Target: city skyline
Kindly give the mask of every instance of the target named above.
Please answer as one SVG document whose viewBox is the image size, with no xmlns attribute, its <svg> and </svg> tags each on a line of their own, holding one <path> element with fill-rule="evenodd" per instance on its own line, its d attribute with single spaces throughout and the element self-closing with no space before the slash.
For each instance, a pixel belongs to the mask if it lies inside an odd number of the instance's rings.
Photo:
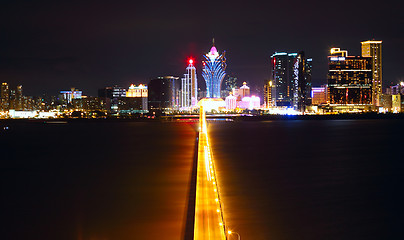
<svg viewBox="0 0 404 240">
<path fill-rule="evenodd" d="M 0 4 L 0 115 L 2 239 L 81 240 L 222 240 L 261 239 L 293 240 L 353 239 L 358 240 L 401 239 L 403 221 L 402 214 L 404 171 L 401 154 L 404 116 L 404 39 L 402 5 L 399 1 L 297 1 L 162 1 L 82 0 L 78 1 L 14 0 Z"/>
<path fill-rule="evenodd" d="M 244 5 L 224 3 L 215 3 L 210 12 L 210 17 L 207 22 L 203 8 L 195 8 L 192 3 L 163 4 L 159 7 L 146 3 L 137 4 L 133 3 L 107 2 L 54 3 L 40 1 L 33 3 L 18 4 L 14 2 L 5 4 L 1 11 L 2 22 L 0 25 L 6 37 L 0 40 L 3 47 L 0 51 L 0 79 L 13 85 L 22 84 L 29 95 L 40 95 L 44 85 L 48 94 L 64 88 L 77 87 L 91 95 L 95 95 L 98 88 L 111 85 L 127 85 L 144 83 L 157 76 L 170 75 L 181 76 L 188 56 L 195 58 L 196 68 L 201 69 L 201 56 L 210 46 L 209 40 L 214 36 L 218 41 L 218 49 L 226 49 L 229 64 L 228 71 L 233 73 L 242 82 L 246 81 L 252 86 L 261 85 L 269 76 L 269 67 L 270 55 L 277 51 L 293 52 L 304 50 L 313 60 L 313 85 L 325 84 L 327 76 L 327 53 L 332 46 L 350 50 L 352 55 L 360 56 L 360 42 L 374 39 L 383 41 L 383 82 L 384 86 L 401 81 L 404 77 L 400 67 L 404 62 L 398 53 L 403 52 L 402 41 L 404 37 L 402 32 L 396 29 L 404 22 L 400 17 L 397 3 L 383 2 L 378 5 L 378 15 L 374 18 L 369 18 L 367 13 L 374 7 L 363 5 L 358 1 L 349 3 L 348 12 L 367 21 L 353 21 L 340 17 L 331 17 L 326 9 L 333 7 L 333 3 L 323 3 L 309 2 L 305 4 L 294 2 L 290 4 L 249 2 Z M 204 87 L 200 71 L 198 73 L 199 83 Z M 306 21 L 298 21 L 300 15 Z M 166 18 L 168 12 L 174 17 Z"/>
</svg>

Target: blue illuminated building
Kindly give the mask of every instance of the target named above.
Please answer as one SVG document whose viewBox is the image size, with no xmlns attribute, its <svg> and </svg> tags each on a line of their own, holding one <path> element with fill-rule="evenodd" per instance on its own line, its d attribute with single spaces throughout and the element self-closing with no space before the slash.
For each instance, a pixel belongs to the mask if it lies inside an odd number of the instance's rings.
<svg viewBox="0 0 404 240">
<path fill-rule="evenodd" d="M 220 98 L 221 84 L 226 74 L 225 71 L 227 65 L 226 64 L 225 51 L 220 56 L 213 42 L 213 45 L 209 53 L 204 55 L 205 60 L 203 63 L 202 75 L 206 82 L 206 88 L 207 92 L 206 97 L 209 98 Z"/>
</svg>

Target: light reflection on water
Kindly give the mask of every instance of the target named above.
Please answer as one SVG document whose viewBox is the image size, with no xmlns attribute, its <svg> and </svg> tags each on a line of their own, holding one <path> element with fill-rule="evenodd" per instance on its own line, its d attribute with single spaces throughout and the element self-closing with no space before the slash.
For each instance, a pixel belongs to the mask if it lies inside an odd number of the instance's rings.
<svg viewBox="0 0 404 240">
<path fill-rule="evenodd" d="M 81 240 L 94 239 L 180 239 L 183 232 L 186 205 L 197 124 L 193 123 L 126 123 L 15 124 L 6 134 L 0 135 L 0 144 L 2 152 L 0 181 L 2 193 L 1 204 L 2 220 L 1 239 L 77 239 Z M 332 121 L 321 121 L 209 122 L 209 133 L 224 204 L 226 222 L 231 229 L 241 234 L 242 239 L 400 239 L 403 213 L 403 162 L 400 152 L 404 130 L 401 120 L 368 120 Z"/>
<path fill-rule="evenodd" d="M 172 123 L 168 124 L 156 123 L 70 123 L 57 125 L 43 124 L 18 124 L 12 127 L 13 131 L 0 137 L 2 149 L 7 149 L 6 158 L 1 159 L 2 204 L 1 209 L 3 222 L 0 239 L 76 239 L 80 240 L 95 239 L 143 239 L 147 240 L 164 239 L 180 239 L 183 231 L 189 180 L 196 134 L 194 123 Z"/>
</svg>

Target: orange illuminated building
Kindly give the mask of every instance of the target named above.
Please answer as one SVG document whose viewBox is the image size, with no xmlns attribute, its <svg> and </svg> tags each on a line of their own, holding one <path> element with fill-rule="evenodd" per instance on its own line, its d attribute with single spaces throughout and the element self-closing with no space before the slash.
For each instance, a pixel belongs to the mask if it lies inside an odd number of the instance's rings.
<svg viewBox="0 0 404 240">
<path fill-rule="evenodd" d="M 126 97 L 148 97 L 148 90 L 146 85 L 141 84 L 138 86 L 136 86 L 132 84 L 131 85 L 126 93 Z"/>
</svg>

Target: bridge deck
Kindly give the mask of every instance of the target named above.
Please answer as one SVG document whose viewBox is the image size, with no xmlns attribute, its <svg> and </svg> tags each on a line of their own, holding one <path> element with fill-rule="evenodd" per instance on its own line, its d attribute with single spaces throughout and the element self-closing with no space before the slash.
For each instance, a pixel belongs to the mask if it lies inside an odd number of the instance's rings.
<svg viewBox="0 0 404 240">
<path fill-rule="evenodd" d="M 194 237 L 195 240 L 226 240 L 225 228 L 223 220 L 223 215 L 216 178 L 216 174 L 208 137 L 205 113 L 201 109 L 200 124 L 198 158 L 196 196 L 195 220 Z"/>
</svg>

